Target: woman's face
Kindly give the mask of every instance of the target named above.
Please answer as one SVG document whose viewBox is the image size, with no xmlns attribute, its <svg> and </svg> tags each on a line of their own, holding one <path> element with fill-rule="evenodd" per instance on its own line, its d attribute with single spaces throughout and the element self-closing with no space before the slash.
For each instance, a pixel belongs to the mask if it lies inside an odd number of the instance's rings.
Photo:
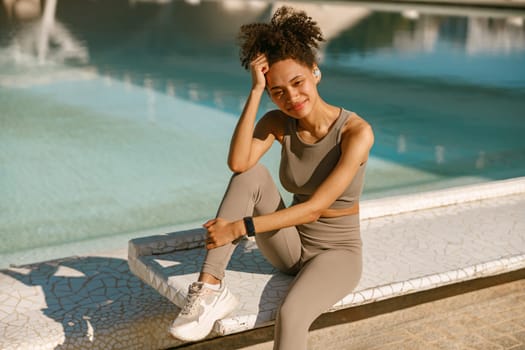
<svg viewBox="0 0 525 350">
<path fill-rule="evenodd" d="M 266 74 L 267 86 L 268 91 L 272 100 L 279 109 L 293 118 L 300 119 L 306 116 L 310 115 L 319 98 L 317 88 L 318 78 L 313 75 L 313 69 L 302 64 L 293 59 L 286 59 L 273 63 Z"/>
</svg>

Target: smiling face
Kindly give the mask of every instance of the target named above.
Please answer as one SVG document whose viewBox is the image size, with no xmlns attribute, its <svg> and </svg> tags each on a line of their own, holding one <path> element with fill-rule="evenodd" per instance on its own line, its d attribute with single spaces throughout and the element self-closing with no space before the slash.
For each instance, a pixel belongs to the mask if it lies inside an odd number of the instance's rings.
<svg viewBox="0 0 525 350">
<path fill-rule="evenodd" d="M 313 71 L 314 67 L 310 68 L 293 59 L 286 59 L 273 63 L 266 74 L 267 88 L 272 100 L 278 108 L 286 114 L 296 119 L 300 119 L 311 114 L 320 98 L 317 89 L 318 77 L 314 76 Z"/>
</svg>

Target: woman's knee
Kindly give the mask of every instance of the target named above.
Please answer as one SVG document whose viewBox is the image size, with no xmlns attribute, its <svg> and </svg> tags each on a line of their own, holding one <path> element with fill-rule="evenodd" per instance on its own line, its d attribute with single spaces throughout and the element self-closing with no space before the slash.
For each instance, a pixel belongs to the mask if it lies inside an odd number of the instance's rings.
<svg viewBox="0 0 525 350">
<path fill-rule="evenodd" d="M 231 176 L 226 193 L 225 194 L 224 201 L 228 198 L 233 198 L 234 202 L 238 202 L 240 198 L 245 199 L 247 195 L 251 197 L 254 202 L 255 202 L 259 199 L 261 190 L 266 184 L 271 177 L 267 169 L 262 164 L 256 164 L 251 168 L 244 172 L 239 173 L 235 173 Z"/>
<path fill-rule="evenodd" d="M 264 181 L 270 177 L 270 173 L 266 167 L 260 163 L 257 163 L 249 169 L 243 172 L 235 173 L 232 176 L 232 181 L 236 181 L 240 182 L 243 181 L 247 181 L 251 183 L 262 181 Z"/>
</svg>

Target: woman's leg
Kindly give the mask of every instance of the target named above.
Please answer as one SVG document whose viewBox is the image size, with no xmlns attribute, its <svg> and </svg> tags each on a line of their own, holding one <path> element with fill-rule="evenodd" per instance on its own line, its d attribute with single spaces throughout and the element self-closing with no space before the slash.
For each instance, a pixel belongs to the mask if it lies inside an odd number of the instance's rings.
<svg viewBox="0 0 525 350">
<path fill-rule="evenodd" d="M 356 287 L 361 276 L 362 266 L 361 250 L 357 247 L 355 251 L 349 250 L 328 250 L 317 255 L 307 262 L 296 277 L 290 289 L 281 306 L 276 320 L 274 350 L 305 350 L 307 346 L 308 329 L 314 320 L 349 293 Z"/>
<path fill-rule="evenodd" d="M 198 282 L 194 282 L 189 288 L 185 304 L 170 328 L 170 333 L 176 338 L 189 341 L 194 341 L 204 338 L 211 330 L 216 320 L 222 318 L 234 310 L 238 301 L 220 281 L 224 278 L 224 271 L 236 246 L 231 243 L 208 251 Z M 218 212 L 218 216 L 228 220 L 238 220 L 245 216 L 270 213 L 284 207 L 281 197 L 268 171 L 261 165 L 257 164 L 246 172 L 234 175 L 231 180 Z M 278 268 L 286 272 L 290 271 L 299 263 L 301 254 L 301 243 L 297 229 L 293 227 L 272 232 L 256 234 L 256 239 L 260 249 L 269 261 Z M 216 286 L 205 285 L 204 281 Z"/>
<path fill-rule="evenodd" d="M 245 172 L 233 175 L 219 208 L 217 216 L 231 221 L 240 219 L 246 216 L 269 214 L 285 207 L 280 194 L 268 170 L 262 164 L 257 164 Z M 271 232 L 256 234 L 256 239 L 259 249 L 272 265 L 284 272 L 293 272 L 294 268 L 300 259 L 301 251 L 301 244 L 298 232 L 295 226 Z M 223 280 L 225 269 L 236 246 L 235 244 L 231 243 L 208 251 L 202 270 L 201 276 L 207 273 L 219 280 Z"/>
</svg>

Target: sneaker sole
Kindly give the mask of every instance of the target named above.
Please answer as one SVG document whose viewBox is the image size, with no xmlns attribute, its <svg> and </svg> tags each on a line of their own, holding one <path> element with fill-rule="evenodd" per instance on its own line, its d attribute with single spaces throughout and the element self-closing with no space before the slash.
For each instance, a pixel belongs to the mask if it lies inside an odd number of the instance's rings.
<svg viewBox="0 0 525 350">
<path fill-rule="evenodd" d="M 223 308 L 222 312 L 219 313 L 217 318 L 210 322 L 204 323 L 199 327 L 200 331 L 197 330 L 193 331 L 191 335 L 187 334 L 182 334 L 178 333 L 176 329 L 169 328 L 169 331 L 172 336 L 180 340 L 191 342 L 192 341 L 198 341 L 203 339 L 207 337 L 213 329 L 216 322 L 222 319 L 234 311 L 237 306 L 239 302 L 235 296 L 229 291 L 220 302 L 222 304 Z"/>
</svg>

